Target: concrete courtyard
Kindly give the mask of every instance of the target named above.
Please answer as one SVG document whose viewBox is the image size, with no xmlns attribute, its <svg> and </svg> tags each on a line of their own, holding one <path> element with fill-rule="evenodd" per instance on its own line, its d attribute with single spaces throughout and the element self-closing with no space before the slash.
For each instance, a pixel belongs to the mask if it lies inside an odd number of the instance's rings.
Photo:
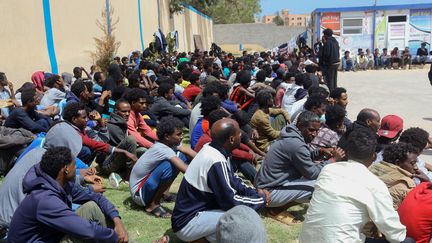
<svg viewBox="0 0 432 243">
<path fill-rule="evenodd" d="M 359 111 L 364 108 L 372 108 L 377 110 L 383 118 L 386 115 L 393 114 L 401 116 L 404 120 L 404 129 L 411 127 L 420 127 L 432 134 L 432 87 L 428 79 L 429 64 L 422 69 L 404 70 L 376 70 L 352 72 L 338 72 L 338 86 L 346 88 L 349 96 L 349 103 L 347 108 L 349 118 L 354 121 Z M 425 157 L 426 161 L 432 162 L 432 149 L 423 153 L 422 157 Z"/>
</svg>

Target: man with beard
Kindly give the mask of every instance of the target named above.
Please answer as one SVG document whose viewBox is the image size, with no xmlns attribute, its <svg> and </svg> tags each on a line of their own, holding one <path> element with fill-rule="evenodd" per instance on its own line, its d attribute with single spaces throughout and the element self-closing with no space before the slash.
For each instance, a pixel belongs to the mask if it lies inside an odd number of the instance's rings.
<svg viewBox="0 0 432 243">
<path fill-rule="evenodd" d="M 282 129 L 279 139 L 272 144 L 255 179 L 255 187 L 262 189 L 268 189 L 271 193 L 271 201 L 268 206 L 269 207 L 268 214 L 273 219 L 289 225 L 298 223 L 293 216 L 285 210 L 297 204 L 309 201 L 312 195 L 314 183 L 323 167 L 332 162 L 338 161 L 344 156 L 344 152 L 340 149 L 328 148 L 323 148 L 311 150 L 308 145 L 316 136 L 321 125 L 319 116 L 310 111 L 305 111 L 299 115 L 296 125 L 291 124 Z M 330 160 L 315 164 L 314 159 L 320 156 L 333 157 Z"/>
</svg>

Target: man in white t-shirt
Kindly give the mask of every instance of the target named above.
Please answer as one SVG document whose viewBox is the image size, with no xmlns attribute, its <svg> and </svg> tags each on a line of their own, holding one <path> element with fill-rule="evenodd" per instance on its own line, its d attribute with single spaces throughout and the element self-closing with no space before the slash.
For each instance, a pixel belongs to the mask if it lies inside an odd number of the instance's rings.
<svg viewBox="0 0 432 243">
<path fill-rule="evenodd" d="M 330 164 L 323 168 L 316 182 L 315 187 L 299 240 L 300 243 L 318 242 L 322 243 L 345 242 L 364 242 L 365 238 L 361 231 L 368 221 L 372 220 L 379 230 L 389 242 L 404 242 L 406 237 L 406 228 L 400 222 L 399 217 L 393 206 L 392 198 L 385 184 L 367 169 L 376 157 L 375 151 L 377 143 L 375 136 L 371 130 L 362 129 L 353 131 L 349 136 L 346 151 L 349 161 Z"/>
</svg>

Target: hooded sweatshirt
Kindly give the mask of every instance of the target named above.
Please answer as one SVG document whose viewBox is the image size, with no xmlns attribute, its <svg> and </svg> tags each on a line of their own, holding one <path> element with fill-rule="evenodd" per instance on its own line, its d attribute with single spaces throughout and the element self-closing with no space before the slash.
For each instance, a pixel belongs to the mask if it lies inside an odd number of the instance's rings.
<svg viewBox="0 0 432 243">
<path fill-rule="evenodd" d="M 280 187 L 289 182 L 299 179 L 303 177 L 310 180 L 316 180 L 321 170 L 329 161 L 318 163 L 314 163 L 313 158 L 319 157 L 319 149 L 311 151 L 297 127 L 294 125 L 289 125 L 281 130 L 280 137 L 271 145 L 263 163 L 255 178 L 255 184 L 257 188 L 273 189 Z"/>
<path fill-rule="evenodd" d="M 44 90 L 44 81 L 45 79 L 44 72 L 40 71 L 36 71 L 38 72 L 33 73 L 31 77 L 31 79 L 33 83 L 34 84 L 36 89 L 43 92 Z"/>
<path fill-rule="evenodd" d="M 113 112 L 112 114 L 111 112 L 108 122 L 107 127 L 109 135 L 109 142 L 112 146 L 116 146 L 121 143 L 120 142 L 126 138 L 128 129 L 127 121 L 117 114 Z"/>
<path fill-rule="evenodd" d="M 47 148 L 50 148 L 58 146 L 64 146 L 70 148 L 73 156 L 76 157 L 79 153 L 82 147 L 82 143 L 81 136 L 77 133 L 73 127 L 66 123 L 60 123 L 53 126 L 47 133 L 44 148 L 36 148 L 30 151 L 18 161 L 4 179 L 0 189 L 0 225 L 4 225 L 8 226 L 15 211 L 25 196 L 23 189 L 23 179 L 24 177 L 31 167 L 40 162 L 41 159 Z"/>
<path fill-rule="evenodd" d="M 105 81 L 103 87 L 103 91 L 108 90 L 112 92 L 118 85 L 117 86 L 117 82 L 123 78 L 123 75 L 122 75 L 120 66 L 114 63 L 110 65 L 108 69 L 108 76 Z"/>
<path fill-rule="evenodd" d="M 63 79 L 66 86 L 66 87 L 70 87 L 73 83 L 73 74 L 65 72 L 64 71 L 61 75 Z"/>
<path fill-rule="evenodd" d="M 58 242 L 66 234 L 82 239 L 90 239 L 95 242 L 117 242 L 118 238 L 114 230 L 98 225 L 97 222 L 91 222 L 79 216 L 71 209 L 72 203 L 84 204 L 89 201 L 93 201 L 99 206 L 103 213 L 112 219 L 119 216 L 118 212 L 115 208 L 105 197 L 100 194 L 89 191 L 78 185 L 73 182 L 69 182 L 63 187 L 53 178 L 41 170 L 40 164 L 35 164 L 26 175 L 23 182 L 23 190 L 27 195 L 15 212 L 11 222 L 8 237 L 8 242 Z"/>
</svg>

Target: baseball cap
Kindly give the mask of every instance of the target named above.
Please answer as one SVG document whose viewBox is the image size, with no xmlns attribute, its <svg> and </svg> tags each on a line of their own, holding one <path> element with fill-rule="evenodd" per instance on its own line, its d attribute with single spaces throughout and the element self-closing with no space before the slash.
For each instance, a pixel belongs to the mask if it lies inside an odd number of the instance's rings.
<svg viewBox="0 0 432 243">
<path fill-rule="evenodd" d="M 222 215 L 219 220 L 216 227 L 216 242 L 225 243 L 247 243 L 251 242 L 256 243 L 263 243 L 267 242 L 266 230 L 262 221 L 260 217 L 254 210 L 249 207 L 243 205 L 239 205 L 229 210 Z"/>
<path fill-rule="evenodd" d="M 403 130 L 403 119 L 400 117 L 396 115 L 388 115 L 383 118 L 381 122 L 381 126 L 378 132 L 378 135 L 384 137 L 392 139 L 395 138 L 398 133 Z"/>
</svg>

